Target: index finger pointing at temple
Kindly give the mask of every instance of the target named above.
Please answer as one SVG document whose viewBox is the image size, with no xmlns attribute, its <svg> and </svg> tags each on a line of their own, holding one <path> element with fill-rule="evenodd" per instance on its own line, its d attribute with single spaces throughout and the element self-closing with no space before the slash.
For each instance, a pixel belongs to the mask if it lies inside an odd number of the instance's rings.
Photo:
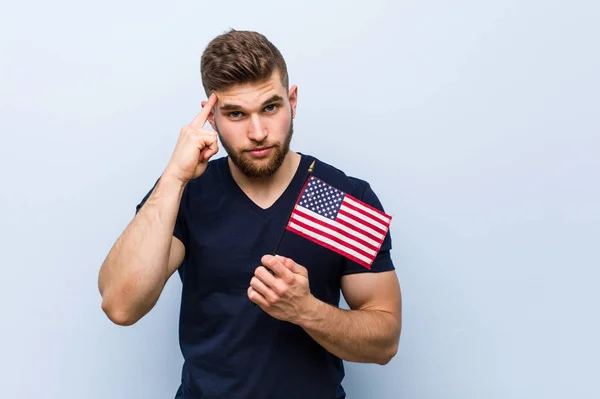
<svg viewBox="0 0 600 399">
<path fill-rule="evenodd" d="M 189 125 L 196 128 L 202 128 L 205 124 L 210 113 L 215 105 L 217 101 L 217 97 L 215 93 L 212 93 L 207 102 L 198 115 L 194 119 Z"/>
</svg>

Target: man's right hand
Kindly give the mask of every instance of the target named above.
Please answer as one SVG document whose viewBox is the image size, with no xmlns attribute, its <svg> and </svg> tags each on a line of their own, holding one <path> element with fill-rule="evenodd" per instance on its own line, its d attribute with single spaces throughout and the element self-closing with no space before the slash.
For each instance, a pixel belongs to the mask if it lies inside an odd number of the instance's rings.
<svg viewBox="0 0 600 399">
<path fill-rule="evenodd" d="M 167 166 L 163 175 L 176 179 L 183 184 L 200 176 L 206 169 L 209 159 L 218 152 L 218 147 L 217 134 L 211 130 L 203 129 L 211 112 L 217 101 L 216 94 L 212 93 L 207 102 L 201 111 L 190 124 L 182 128 L 177 142 L 171 158 Z"/>
</svg>

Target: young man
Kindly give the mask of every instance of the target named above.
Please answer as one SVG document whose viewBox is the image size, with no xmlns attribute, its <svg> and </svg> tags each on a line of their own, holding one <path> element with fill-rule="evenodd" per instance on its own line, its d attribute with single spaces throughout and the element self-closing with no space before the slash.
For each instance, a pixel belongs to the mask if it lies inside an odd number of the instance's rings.
<svg viewBox="0 0 600 399">
<path fill-rule="evenodd" d="M 387 364 L 397 351 L 401 327 L 401 293 L 390 255 L 391 239 L 388 232 L 370 269 L 297 234 L 286 232 L 276 256 L 271 256 L 306 180 L 309 166 L 315 161 L 313 176 L 379 210 L 384 209 L 368 184 L 308 155 L 289 150 L 298 97 L 296 85 L 289 88 L 286 63 L 278 50 L 264 36 L 253 32 L 231 31 L 212 40 L 201 57 L 201 74 L 208 100 L 193 121 L 181 130 L 174 152 L 160 179 L 137 207 L 137 213 L 109 253 L 98 274 L 103 310 L 116 325 L 132 325 L 152 309 L 168 279 L 177 269 L 183 284 L 180 314 L 180 344 L 185 362 L 177 398 L 240 398 L 249 399 L 276 398 L 329 399 L 346 397 L 341 382 L 344 376 L 343 361 Z M 210 160 L 218 152 L 217 135 L 229 156 Z M 341 290 L 351 310 L 338 309 Z M 203 128 L 208 121 L 215 132 Z"/>
</svg>

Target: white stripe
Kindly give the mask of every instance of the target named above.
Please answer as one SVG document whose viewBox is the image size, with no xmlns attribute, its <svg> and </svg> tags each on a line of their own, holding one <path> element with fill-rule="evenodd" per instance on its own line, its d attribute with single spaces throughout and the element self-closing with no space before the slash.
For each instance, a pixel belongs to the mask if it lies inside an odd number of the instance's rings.
<svg viewBox="0 0 600 399">
<path fill-rule="evenodd" d="M 333 236 L 344 242 L 354 246 L 368 253 L 373 256 L 374 256 L 378 253 L 372 249 L 367 247 L 362 244 L 339 233 L 329 228 L 309 220 L 301 216 L 294 212 L 292 218 L 302 223 L 310 226 L 317 230 L 321 230 L 328 234 Z"/>
<path fill-rule="evenodd" d="M 369 264 L 372 262 L 372 258 L 368 258 L 365 256 L 332 240 L 326 237 L 320 235 L 312 231 L 302 227 L 292 222 L 291 222 L 289 226 L 301 232 L 318 240 L 334 247 L 340 249 L 349 254 Z"/>
<path fill-rule="evenodd" d="M 296 211 L 303 213 L 317 219 L 322 222 L 323 222 L 340 229 L 368 243 L 376 247 L 380 247 L 380 243 L 362 234 L 356 230 L 348 227 L 339 223 L 334 222 L 334 221 L 301 206 L 296 206 Z"/>
<path fill-rule="evenodd" d="M 378 218 L 384 222 L 384 223 L 389 224 L 390 222 L 390 218 L 384 214 L 379 211 L 376 211 L 363 205 L 355 200 L 352 199 L 347 196 L 345 196 L 345 200 L 349 202 L 352 205 Z"/>
<path fill-rule="evenodd" d="M 360 229 L 369 233 L 381 239 L 385 238 L 382 234 L 357 221 L 346 216 L 341 214 L 338 214 L 337 218 L 355 226 Z"/>
<path fill-rule="evenodd" d="M 355 210 L 348 207 L 343 203 L 339 210 L 344 210 L 344 211 L 353 215 L 358 218 L 375 226 L 384 231 L 387 231 L 386 226 L 380 223 L 376 220 Z M 346 200 L 342 201 L 345 202 Z"/>
</svg>

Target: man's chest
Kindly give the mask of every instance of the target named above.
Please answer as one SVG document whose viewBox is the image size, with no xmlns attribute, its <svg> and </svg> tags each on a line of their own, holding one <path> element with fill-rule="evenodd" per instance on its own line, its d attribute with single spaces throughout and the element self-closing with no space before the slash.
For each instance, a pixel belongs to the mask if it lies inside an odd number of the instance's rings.
<svg viewBox="0 0 600 399">
<path fill-rule="evenodd" d="M 249 284 L 256 268 L 261 265 L 261 258 L 265 255 L 272 254 L 282 234 L 284 235 L 277 254 L 288 257 L 308 269 L 311 290 L 315 296 L 322 298 L 336 296 L 339 291 L 340 273 L 342 265 L 342 257 L 336 253 L 289 231 L 284 231 L 288 215 L 271 215 L 267 217 L 248 213 L 222 212 L 189 224 L 189 243 L 187 248 L 185 280 L 186 289 L 192 289 L 201 295 L 223 294 L 228 295 L 246 295 Z"/>
</svg>

